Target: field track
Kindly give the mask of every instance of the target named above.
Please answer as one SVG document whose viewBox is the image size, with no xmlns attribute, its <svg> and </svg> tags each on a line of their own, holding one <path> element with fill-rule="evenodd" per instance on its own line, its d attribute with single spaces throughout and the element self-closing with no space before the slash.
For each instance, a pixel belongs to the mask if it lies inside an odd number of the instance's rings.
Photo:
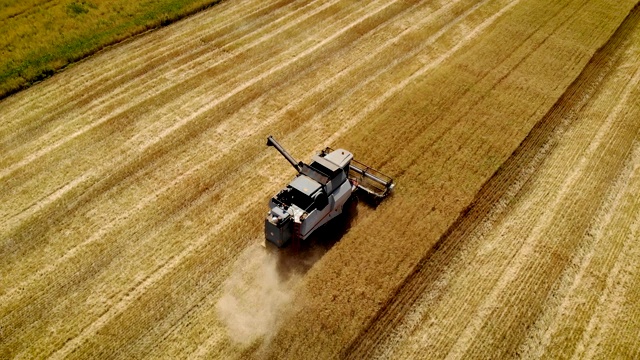
<svg viewBox="0 0 640 360">
<path fill-rule="evenodd" d="M 639 353 L 633 337 L 622 329 L 640 329 L 640 308 L 628 301 L 638 294 L 638 207 L 636 194 L 640 189 L 638 131 L 638 10 L 628 15 L 637 2 L 488 0 L 420 1 L 246 1 L 228 1 L 186 20 L 118 45 L 0 103 L 0 358 L 276 357 L 281 358 L 399 356 L 554 356 L 570 350 L 580 357 Z M 267 199 L 294 175 L 288 164 L 263 143 L 273 133 L 295 157 L 305 160 L 324 146 L 348 148 L 361 160 L 394 176 L 399 186 L 394 196 L 374 210 L 361 205 L 348 233 L 305 273 L 295 277 L 294 310 L 282 314 L 275 327 L 247 344 L 233 342 L 216 309 L 230 276 L 261 236 Z"/>
</svg>

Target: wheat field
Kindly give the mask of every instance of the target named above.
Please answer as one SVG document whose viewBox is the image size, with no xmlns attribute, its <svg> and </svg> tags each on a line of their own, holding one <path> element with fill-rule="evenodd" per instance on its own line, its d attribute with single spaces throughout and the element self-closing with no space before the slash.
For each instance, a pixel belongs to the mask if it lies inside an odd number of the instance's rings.
<svg viewBox="0 0 640 360">
<path fill-rule="evenodd" d="M 638 2 L 497 0 L 412 1 L 279 1 L 271 3 L 249 0 L 224 2 L 177 23 L 121 43 L 0 102 L 0 358 L 558 358 L 638 358 L 638 238 L 640 174 L 638 70 L 640 35 Z M 345 228 L 316 242 L 303 254 L 266 252 L 260 247 L 267 202 L 296 172 L 264 142 L 271 133 L 299 160 L 306 160 L 325 146 L 348 148 L 356 158 L 392 176 L 397 184 L 393 195 L 375 209 L 360 203 Z"/>
</svg>

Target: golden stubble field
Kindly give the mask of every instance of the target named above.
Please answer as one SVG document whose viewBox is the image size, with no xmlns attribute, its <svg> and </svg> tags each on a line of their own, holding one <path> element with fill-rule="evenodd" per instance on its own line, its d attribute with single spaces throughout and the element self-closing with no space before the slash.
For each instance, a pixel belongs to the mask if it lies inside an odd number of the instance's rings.
<svg viewBox="0 0 640 360">
<path fill-rule="evenodd" d="M 218 358 L 445 357 L 553 357 L 573 353 L 578 357 L 638 356 L 638 320 L 637 293 L 638 185 L 638 18 L 635 1 L 463 1 L 282 2 L 229 1 L 176 24 L 122 44 L 0 102 L 0 200 L 0 358 L 190 357 Z M 281 260 L 258 249 L 267 199 L 294 175 L 286 162 L 263 144 L 268 133 L 275 135 L 296 158 L 304 159 L 325 146 L 350 148 L 357 158 L 396 177 L 396 194 L 374 210 L 361 204 L 349 230 L 329 251 L 310 254 L 300 271 L 281 271 Z"/>
</svg>

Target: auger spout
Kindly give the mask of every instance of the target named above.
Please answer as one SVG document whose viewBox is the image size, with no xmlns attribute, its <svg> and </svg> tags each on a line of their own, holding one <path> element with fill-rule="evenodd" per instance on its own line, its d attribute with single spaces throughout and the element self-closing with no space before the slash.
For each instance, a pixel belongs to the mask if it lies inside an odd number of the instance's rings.
<svg viewBox="0 0 640 360">
<path fill-rule="evenodd" d="M 285 158 L 296 170 L 296 171 L 300 173 L 301 169 L 301 165 L 279 144 L 271 135 L 270 135 L 267 140 L 267 146 L 272 146 L 276 148 Z"/>
</svg>

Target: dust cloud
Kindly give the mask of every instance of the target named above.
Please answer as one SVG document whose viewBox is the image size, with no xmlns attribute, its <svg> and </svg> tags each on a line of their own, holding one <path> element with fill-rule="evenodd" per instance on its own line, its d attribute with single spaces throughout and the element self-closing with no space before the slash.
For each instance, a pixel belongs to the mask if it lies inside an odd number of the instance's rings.
<svg viewBox="0 0 640 360">
<path fill-rule="evenodd" d="M 292 304 L 294 289 L 302 277 L 302 273 L 290 272 L 283 277 L 277 254 L 269 252 L 258 243 L 245 249 L 236 261 L 229 277 L 223 285 L 222 295 L 216 306 L 218 317 L 226 327 L 228 335 L 234 342 L 244 345 L 248 345 L 262 339 L 264 345 L 268 344 L 276 333 L 284 318 L 293 309 Z"/>
</svg>

